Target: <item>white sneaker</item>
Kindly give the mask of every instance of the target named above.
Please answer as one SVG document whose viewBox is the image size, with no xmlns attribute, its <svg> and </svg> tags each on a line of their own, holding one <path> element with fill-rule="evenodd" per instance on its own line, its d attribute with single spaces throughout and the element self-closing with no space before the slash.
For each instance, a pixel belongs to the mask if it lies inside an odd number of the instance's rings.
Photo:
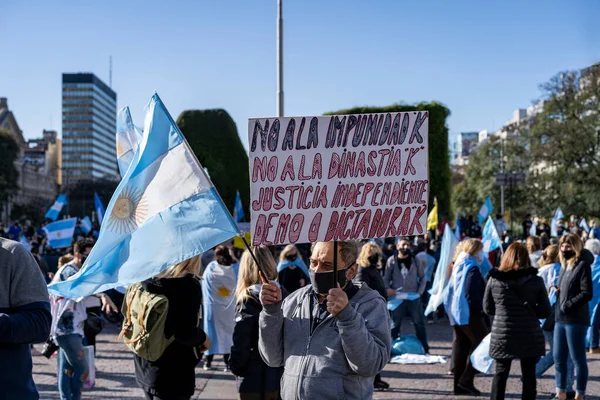
<svg viewBox="0 0 600 400">
<path fill-rule="evenodd" d="M 205 364 L 203 367 L 203 370 L 208 371 L 213 369 L 209 366 Z"/>
</svg>

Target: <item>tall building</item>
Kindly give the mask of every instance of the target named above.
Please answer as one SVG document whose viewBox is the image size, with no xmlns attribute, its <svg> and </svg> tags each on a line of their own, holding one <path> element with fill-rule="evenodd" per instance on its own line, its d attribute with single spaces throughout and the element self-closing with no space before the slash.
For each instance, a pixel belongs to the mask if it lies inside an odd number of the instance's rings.
<svg viewBox="0 0 600 400">
<path fill-rule="evenodd" d="M 456 157 L 455 161 L 456 165 L 463 166 L 468 164 L 469 157 L 476 147 L 479 141 L 479 132 L 462 132 L 457 135 L 456 148 L 455 153 Z"/>
<path fill-rule="evenodd" d="M 62 77 L 62 103 L 63 171 L 62 178 L 65 185 L 71 185 L 81 180 L 94 180 L 99 179 L 118 180 L 119 176 L 117 167 L 115 143 L 116 125 L 116 93 L 92 73 L 65 73 Z"/>
</svg>

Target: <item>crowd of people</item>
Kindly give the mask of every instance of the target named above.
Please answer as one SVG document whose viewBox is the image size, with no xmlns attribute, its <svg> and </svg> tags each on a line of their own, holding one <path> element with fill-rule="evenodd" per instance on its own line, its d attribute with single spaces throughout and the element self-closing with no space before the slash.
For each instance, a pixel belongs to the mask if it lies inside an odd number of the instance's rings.
<svg viewBox="0 0 600 400">
<path fill-rule="evenodd" d="M 0 372 L 0 380 L 19 374 L 6 385 L 10 398 L 37 399 L 31 375 L 30 343 L 49 342 L 58 346 L 58 388 L 62 399 L 79 399 L 90 367 L 82 347 L 93 346 L 104 320 L 132 319 L 118 315 L 124 295 L 131 313 L 134 295 L 142 291 L 169 301 L 161 326 L 164 336 L 158 357 L 147 357 L 134 349 L 134 362 L 137 381 L 149 400 L 190 399 L 195 389 L 195 369 L 201 362 L 205 371 L 213 368 L 215 356 L 223 356 L 226 370 L 235 375 L 240 399 L 350 398 L 363 399 L 372 397 L 373 390 L 390 387 L 379 375 L 390 359 L 392 342 L 401 337 L 402 321 L 409 317 L 425 353 L 429 353 L 426 318 L 448 321 L 454 331 L 449 374 L 454 374 L 454 395 L 480 396 L 475 384 L 477 373 L 470 357 L 490 332 L 490 354 L 495 366 L 491 399 L 503 399 L 513 359 L 519 359 L 522 373 L 522 399 L 536 399 L 536 380 L 555 364 L 556 399 L 585 398 L 588 375 L 586 352 L 599 353 L 600 329 L 599 294 L 592 289 L 600 282 L 600 244 L 594 224 L 588 233 L 582 230 L 575 216 L 558 237 L 551 237 L 543 221 L 524 218 L 522 240 L 513 240 L 499 214 L 495 222 L 502 236 L 502 248 L 484 254 L 480 226 L 468 219 L 461 223 L 461 240 L 447 269 L 447 289 L 442 305 L 427 317 L 424 312 L 441 258 L 440 240 L 434 239 L 434 232 L 417 238 L 392 238 L 353 242 L 321 242 L 308 245 L 238 249 L 227 243 L 171 267 L 124 294 L 124 290 L 101 293 L 79 301 L 48 296 L 44 283 L 66 280 L 81 268 L 94 245 L 95 232 L 77 232 L 72 247 L 59 251 L 48 248 L 43 228 L 0 227 L 0 274 L 7 277 L 0 280 L 0 342 L 14 349 L 15 369 Z M 390 312 L 385 301 L 401 295 L 403 301 Z M 6 346 L 0 346 L 0 356 L 8 355 Z M 539 230 L 531 237 L 533 222 Z M 337 261 L 337 276 L 333 271 L 334 257 Z M 15 241 L 29 246 L 28 253 Z"/>
</svg>

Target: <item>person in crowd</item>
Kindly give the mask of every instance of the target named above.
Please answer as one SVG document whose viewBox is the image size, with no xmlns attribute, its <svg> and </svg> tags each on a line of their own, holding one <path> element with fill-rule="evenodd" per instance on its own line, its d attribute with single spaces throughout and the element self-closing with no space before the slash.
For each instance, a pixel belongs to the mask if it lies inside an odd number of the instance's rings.
<svg viewBox="0 0 600 400">
<path fill-rule="evenodd" d="M 169 302 L 165 326 L 165 338 L 174 337 L 174 341 L 168 345 L 158 360 L 150 362 L 134 353 L 134 361 L 136 380 L 148 400 L 175 399 L 180 400 L 189 399 L 193 396 L 195 389 L 195 368 L 198 363 L 201 352 L 211 346 L 211 342 L 199 322 L 202 299 L 202 291 L 200 283 L 200 256 L 198 255 L 172 266 L 156 276 L 143 282 L 141 287 L 148 292 L 165 296 Z"/>
<path fill-rule="evenodd" d="M 594 258 L 594 262 L 592 266 L 593 297 L 589 304 L 591 321 L 591 326 L 589 327 L 587 336 L 590 354 L 600 354 L 600 288 L 597 287 L 600 286 L 600 239 L 589 239 L 585 244 L 585 248 L 593 254 Z"/>
<path fill-rule="evenodd" d="M 59 297 L 52 296 L 51 302 L 52 308 L 52 325 L 51 336 L 59 348 L 58 371 L 58 384 L 61 400 L 81 400 L 81 392 L 83 384 L 88 374 L 88 364 L 83 351 L 84 328 L 87 315 L 85 302 L 86 298 L 81 301 Z M 74 256 L 72 261 L 62 266 L 55 275 L 52 282 L 58 282 L 66 280 L 77 273 L 89 255 L 94 245 L 94 241 L 82 239 L 73 246 Z M 100 298 L 102 310 L 108 312 L 118 312 L 113 302 L 103 292 L 93 296 Z"/>
<path fill-rule="evenodd" d="M 428 251 L 428 246 L 427 242 L 419 241 L 417 245 L 415 258 L 417 263 L 421 265 L 424 269 L 427 283 L 421 299 L 422 305 L 424 307 L 428 304 L 430 296 L 429 291 L 432 287 L 433 283 L 433 276 L 436 264 L 436 260 Z M 430 314 L 427 318 L 430 324 L 434 323 L 433 322 L 433 314 Z"/>
<path fill-rule="evenodd" d="M 362 247 L 357 261 L 359 268 L 356 276 L 353 280 L 357 283 L 363 283 L 380 294 L 385 301 L 387 298 L 387 293 L 380 270 L 382 269 L 382 252 L 380 247 L 374 242 L 367 242 Z M 389 388 L 389 384 L 381 379 L 380 374 L 376 374 L 374 382 L 374 388 L 379 390 Z"/>
<path fill-rule="evenodd" d="M 259 326 L 259 315 L 263 308 L 260 302 L 260 294 L 262 283 L 258 267 L 247 249 L 241 257 L 236 292 L 237 306 L 230 361 L 230 369 L 237 378 L 237 388 L 240 400 L 279 400 L 280 380 L 283 373 L 283 367 L 271 368 L 261 358 L 258 348 Z M 264 246 L 251 248 L 268 280 L 277 280 L 276 265 L 270 250 Z"/>
<path fill-rule="evenodd" d="M 540 236 L 540 241 L 542 250 L 546 249 L 549 245 L 550 247 L 550 236 L 544 232 L 542 232 Z"/>
<path fill-rule="evenodd" d="M 202 289 L 203 297 L 203 314 L 204 330 L 211 339 L 212 345 L 206 352 L 206 361 L 204 365 L 204 370 L 211 370 L 214 355 L 224 355 L 225 371 L 229 369 L 229 358 L 235 324 L 235 291 L 237 283 L 237 261 L 234 257 L 232 249 L 223 245 L 215 247 L 215 259 L 206 268 L 204 272 Z"/>
<path fill-rule="evenodd" d="M 520 359 L 523 382 L 522 400 L 535 400 L 537 395 L 535 370 L 537 358 L 545 355 L 545 342 L 539 319 L 548 317 L 551 313 L 551 308 L 543 279 L 537 276 L 538 270 L 532 267 L 527 249 L 522 243 L 513 243 L 504 255 L 499 268 L 490 271 L 483 303 L 485 313 L 493 317 L 490 345 L 490 355 L 496 362 L 496 373 L 493 380 L 491 400 L 500 400 L 505 398 L 506 385 L 513 359 Z"/>
<path fill-rule="evenodd" d="M 283 400 L 344 398 L 350 400 L 372 399 L 374 376 L 382 370 L 388 362 L 391 350 L 391 341 L 388 314 L 385 302 L 380 294 L 365 285 L 361 286 L 351 283 L 357 272 L 358 243 L 352 241 L 339 241 L 337 254 L 338 274 L 333 276 L 334 242 L 319 242 L 314 244 L 310 261 L 310 276 L 311 284 L 293 293 L 283 300 L 281 290 L 275 282 L 263 285 L 260 296 L 263 307 L 259 320 L 259 350 L 264 361 L 271 367 L 286 367 L 281 382 L 281 396 Z"/>
<path fill-rule="evenodd" d="M 9 240 L 19 241 L 22 231 L 20 225 L 16 220 L 10 227 L 7 232 L 7 236 Z"/>
<path fill-rule="evenodd" d="M 480 265 L 485 257 L 482 242 L 476 239 L 469 239 L 462 242 L 452 269 L 447 293 L 444 299 L 444 306 L 454 331 L 451 366 L 454 374 L 454 395 L 473 395 L 477 396 L 482 393 L 474 387 L 474 379 L 476 372 L 471 364 L 470 355 L 477 347 L 489 332 L 482 305 L 485 286 L 485 282 L 480 271 Z"/>
<path fill-rule="evenodd" d="M 290 293 L 291 293 L 305 286 L 309 278 L 307 267 L 299 253 L 295 245 L 287 245 L 280 254 L 279 264 L 277 265 L 278 277 L 278 282 Z"/>
<path fill-rule="evenodd" d="M 6 230 L 4 225 L 5 224 L 0 222 L 0 238 L 7 238 L 6 234 Z"/>
<path fill-rule="evenodd" d="M 404 300 L 395 310 L 391 312 L 392 324 L 391 334 L 393 340 L 400 336 L 402 320 L 409 314 L 411 318 L 416 332 L 416 337 L 420 340 L 426 353 L 429 352 L 424 315 L 422 307 L 421 298 L 425 290 L 427 282 L 424 265 L 418 263 L 412 253 L 409 239 L 403 238 L 399 240 L 397 245 L 398 255 L 388 259 L 384 275 L 384 282 L 388 296 L 395 296 L 397 292 L 410 293 L 415 293 L 419 296 L 413 300 Z"/>
<path fill-rule="evenodd" d="M 561 237 L 559 243 L 561 269 L 556 289 L 558 293 L 557 304 L 555 308 L 554 352 L 556 379 L 557 396 L 559 400 L 566 400 L 567 368 L 567 362 L 569 354 L 573 359 L 576 372 L 576 400 L 584 400 L 588 379 L 588 369 L 586 355 L 586 344 L 585 340 L 590 320 L 589 307 L 588 303 L 593 297 L 593 286 L 591 272 L 591 265 L 594 261 L 593 255 L 587 250 L 583 248 L 583 244 L 578 236 L 570 233 Z"/>
<path fill-rule="evenodd" d="M 542 255 L 542 250 L 541 239 L 538 237 L 529 236 L 526 240 L 526 247 L 530 258 L 531 266 L 535 268 L 540 268 L 538 262 Z"/>
<path fill-rule="evenodd" d="M 564 219 L 558 219 L 558 221 L 556 223 L 557 236 L 558 238 L 562 237 L 566 230 L 565 223 Z"/>
<path fill-rule="evenodd" d="M 557 285 L 559 275 L 561 266 L 559 260 L 559 249 L 557 245 L 550 245 L 544 250 L 538 263 L 539 265 L 538 276 L 543 279 L 546 290 L 549 292 L 553 291 L 553 287 Z M 536 363 L 536 378 L 541 378 L 545 372 L 554 365 L 554 354 L 553 356 L 554 340 L 555 314 L 553 310 L 551 314 L 543 322 L 541 327 L 545 338 L 549 345 L 549 351 Z M 574 383 L 574 366 L 571 358 L 569 355 L 567 369 L 568 369 L 566 391 L 567 389 L 567 398 L 572 399 L 576 396 L 573 389 Z"/>
<path fill-rule="evenodd" d="M 39 396 L 32 377 L 32 362 L 30 349 L 32 344 L 43 342 L 48 338 L 52 320 L 46 284 L 38 266 L 31 254 L 18 242 L 6 239 L 0 237 L 0 395 L 2 399 L 37 400 Z"/>
<path fill-rule="evenodd" d="M 531 214 L 527 214 L 523 219 L 522 223 L 521 223 L 523 231 L 522 238 L 524 240 L 526 240 L 529 235 L 530 230 L 533 224 L 531 216 Z"/>
</svg>

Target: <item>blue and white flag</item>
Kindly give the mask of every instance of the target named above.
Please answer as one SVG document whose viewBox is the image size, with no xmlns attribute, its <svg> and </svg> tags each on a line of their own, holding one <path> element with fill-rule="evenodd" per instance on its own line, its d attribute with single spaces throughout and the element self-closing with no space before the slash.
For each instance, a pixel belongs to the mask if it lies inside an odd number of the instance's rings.
<svg viewBox="0 0 600 400">
<path fill-rule="evenodd" d="M 240 194 L 237 190 L 233 217 L 235 221 L 235 222 L 239 222 L 243 219 L 244 215 L 244 212 Z"/>
<path fill-rule="evenodd" d="M 104 217 L 105 213 L 105 209 L 97 193 L 95 191 L 94 196 L 94 202 L 97 216 L 99 224 L 102 224 Z"/>
<path fill-rule="evenodd" d="M 556 218 L 552 218 L 551 223 L 551 237 L 558 237 L 557 224 L 557 220 Z"/>
<path fill-rule="evenodd" d="M 483 230 L 482 241 L 484 247 L 483 250 L 486 254 L 500 247 L 501 245 L 501 241 L 497 231 L 494 223 L 491 217 L 489 217 L 485 225 Z"/>
<path fill-rule="evenodd" d="M 62 220 L 48 224 L 44 228 L 46 232 L 48 241 L 48 245 L 52 248 L 63 248 L 68 247 L 72 244 L 72 240 L 77 220 L 77 218 L 73 218 Z"/>
<path fill-rule="evenodd" d="M 458 241 L 459 240 L 460 242 L 461 238 L 461 234 L 460 221 L 460 216 L 457 216 L 455 227 L 455 235 Z"/>
<path fill-rule="evenodd" d="M 590 232 L 590 228 L 586 220 L 586 218 L 582 218 L 582 219 L 579 225 L 581 229 L 582 229 L 589 233 Z"/>
<path fill-rule="evenodd" d="M 488 196 L 485 201 L 478 214 L 479 225 L 480 224 L 481 226 L 485 220 L 488 216 L 492 214 L 493 208 L 492 202 L 490 196 Z"/>
<path fill-rule="evenodd" d="M 141 130 L 135 126 L 132 119 L 129 107 L 124 107 L 118 111 L 117 118 L 116 151 L 119 169 L 121 177 L 122 179 L 124 177 L 142 140 L 143 134 Z"/>
<path fill-rule="evenodd" d="M 557 221 L 561 219 L 565 220 L 565 217 L 560 207 L 558 207 L 555 212 L 554 217 Z"/>
<path fill-rule="evenodd" d="M 87 216 L 80 220 L 80 226 L 83 231 L 87 234 L 92 230 L 92 223 L 89 217 Z"/>
<path fill-rule="evenodd" d="M 143 138 L 126 173 L 110 201 L 97 243 L 79 272 L 65 281 L 49 285 L 49 293 L 69 298 L 77 298 L 142 281 L 158 274 L 169 267 L 202 253 L 240 233 L 232 217 L 184 137 L 156 93 L 148 104 Z"/>
<path fill-rule="evenodd" d="M 27 250 L 30 251 L 31 249 L 31 247 L 27 238 L 25 235 L 23 235 L 20 240 L 21 245 Z"/>
<path fill-rule="evenodd" d="M 534 222 L 532 222 L 532 225 L 529 231 L 529 236 L 535 237 L 536 235 L 537 237 L 537 224 Z"/>
<path fill-rule="evenodd" d="M 62 209 L 67 203 L 67 198 L 65 194 L 60 194 L 54 203 L 45 215 L 45 218 L 54 221 L 57 219 Z"/>
<path fill-rule="evenodd" d="M 428 315 L 436 310 L 442 304 L 444 297 L 444 292 L 447 290 L 448 278 L 447 274 L 449 266 L 453 259 L 459 241 L 450 227 L 449 224 L 446 224 L 442 240 L 440 259 L 436 270 L 432 287 L 429 291 L 431 295 L 429 302 L 425 311 L 425 315 Z"/>
</svg>

